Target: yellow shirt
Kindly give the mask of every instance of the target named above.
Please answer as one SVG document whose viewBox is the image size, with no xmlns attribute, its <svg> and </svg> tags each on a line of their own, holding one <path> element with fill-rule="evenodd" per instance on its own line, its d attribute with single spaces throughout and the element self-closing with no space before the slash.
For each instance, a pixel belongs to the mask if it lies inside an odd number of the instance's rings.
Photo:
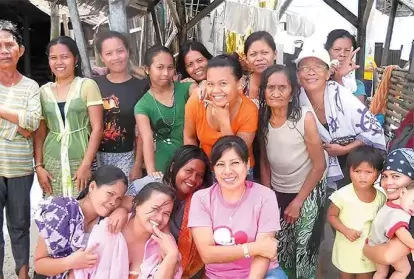
<svg viewBox="0 0 414 279">
<path fill-rule="evenodd" d="M 349 241 L 343 234 L 337 231 L 332 253 L 332 262 L 340 271 L 348 273 L 365 273 L 377 270 L 375 264 L 366 258 L 363 254 L 363 248 L 365 241 L 368 237 L 372 223 L 378 211 L 384 204 L 386 200 L 386 196 L 381 192 L 377 190 L 376 196 L 373 202 L 369 203 L 362 202 L 357 196 L 352 183 L 333 193 L 329 198 L 340 210 L 339 218 L 343 224 L 347 227 L 355 230 L 362 231 L 361 237 L 353 242 Z"/>
<path fill-rule="evenodd" d="M 377 66 L 374 60 L 374 57 L 370 56 L 369 55 L 366 59 L 364 69 L 365 69 L 364 74 L 364 80 L 368 80 L 372 81 L 373 79 L 373 75 L 374 71 Z M 369 69 L 369 71 L 366 70 Z"/>
</svg>

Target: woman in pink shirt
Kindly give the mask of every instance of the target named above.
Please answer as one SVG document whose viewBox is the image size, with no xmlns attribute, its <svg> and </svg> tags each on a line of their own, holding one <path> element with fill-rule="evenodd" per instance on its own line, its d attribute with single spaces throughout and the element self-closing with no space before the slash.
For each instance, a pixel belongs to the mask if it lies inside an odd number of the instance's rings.
<svg viewBox="0 0 414 279">
<path fill-rule="evenodd" d="M 212 150 L 211 159 L 217 181 L 212 187 L 198 191 L 193 195 L 190 210 L 188 226 L 191 230 L 194 241 L 202 259 L 206 265 L 206 277 L 210 279 L 227 279 L 234 278 L 245 279 L 249 278 L 288 279 L 277 263 L 277 241 L 274 234 L 280 229 L 278 205 L 275 194 L 268 188 L 256 183 L 245 181 L 249 167 L 249 157 L 247 145 L 239 136 L 224 136 L 215 143 Z"/>
</svg>

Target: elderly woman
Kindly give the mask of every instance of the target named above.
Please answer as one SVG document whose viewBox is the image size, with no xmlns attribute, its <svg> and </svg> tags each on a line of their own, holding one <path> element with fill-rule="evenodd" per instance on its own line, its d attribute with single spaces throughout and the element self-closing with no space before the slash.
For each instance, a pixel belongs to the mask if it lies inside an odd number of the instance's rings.
<svg viewBox="0 0 414 279">
<path fill-rule="evenodd" d="M 4 20 L 0 20 L 0 194 L 0 224 L 3 225 L 3 210 L 6 206 L 7 221 L 14 258 L 16 265 L 15 270 L 19 278 L 28 278 L 29 265 L 30 233 L 30 191 L 33 181 L 33 145 L 30 133 L 39 127 L 41 108 L 37 83 L 19 73 L 17 69 L 18 62 L 25 50 L 22 37 L 17 27 L 14 23 Z M 0 278 L 3 278 L 4 241 L 3 236 L 3 230 L 0 230 Z"/>
<path fill-rule="evenodd" d="M 302 87 L 299 99 L 301 105 L 310 107 L 316 117 L 317 127 L 325 148 L 329 155 L 328 176 L 328 186 L 336 187 L 332 184 L 334 181 L 338 189 L 350 183 L 349 175 L 346 166 L 346 159 L 348 154 L 357 147 L 361 145 L 366 144 L 385 151 L 385 140 L 383 131 L 381 127 L 374 117 L 363 104 L 344 87 L 334 81 L 329 81 L 330 74 L 329 70 L 330 60 L 329 54 L 325 49 L 316 47 L 305 49 L 301 52 L 296 62 L 298 67 L 297 74 Z"/>
</svg>

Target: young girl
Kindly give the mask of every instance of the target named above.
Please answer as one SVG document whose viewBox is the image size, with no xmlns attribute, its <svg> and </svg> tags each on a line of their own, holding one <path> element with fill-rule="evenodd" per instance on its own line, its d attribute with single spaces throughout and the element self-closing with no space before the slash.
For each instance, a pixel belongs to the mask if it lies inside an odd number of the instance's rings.
<svg viewBox="0 0 414 279">
<path fill-rule="evenodd" d="M 378 211 L 385 204 L 385 195 L 375 188 L 373 186 L 383 166 L 383 157 L 379 151 L 369 146 L 361 146 L 350 153 L 347 160 L 347 164 L 350 169 L 349 172 L 352 183 L 335 192 L 330 196 L 331 204 L 328 210 L 328 221 L 336 231 L 336 235 L 332 255 L 332 262 L 341 272 L 340 279 L 355 278 L 359 279 L 372 278 L 372 272 L 376 270 L 375 264 L 364 257 L 362 251 L 365 241 L 368 236 L 372 222 Z"/>
</svg>

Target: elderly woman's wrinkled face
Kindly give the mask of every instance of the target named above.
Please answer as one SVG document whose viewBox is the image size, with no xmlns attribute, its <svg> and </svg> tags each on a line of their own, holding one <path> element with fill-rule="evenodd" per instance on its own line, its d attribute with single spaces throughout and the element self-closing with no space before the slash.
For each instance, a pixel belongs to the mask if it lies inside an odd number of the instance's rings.
<svg viewBox="0 0 414 279">
<path fill-rule="evenodd" d="M 324 90 L 326 83 L 327 79 L 328 81 L 330 75 L 328 67 L 323 61 L 317 58 L 313 57 L 309 57 L 302 60 L 299 64 L 299 66 L 297 71 L 298 79 L 301 85 L 307 91 Z"/>
<path fill-rule="evenodd" d="M 13 68 L 16 69 L 18 61 L 24 52 L 24 47 L 19 45 L 16 41 L 13 35 L 9 31 L 0 30 L 0 70 Z"/>
<path fill-rule="evenodd" d="M 351 39 L 347 38 L 339 38 L 334 41 L 334 42 L 331 48 L 328 50 L 331 58 L 331 60 L 337 59 L 338 61 L 342 62 L 351 54 L 352 50 L 352 43 Z"/>
<path fill-rule="evenodd" d="M 271 108 L 282 108 L 287 107 L 292 96 L 292 87 L 288 78 L 284 72 L 276 72 L 269 76 L 265 90 L 265 98 L 267 105 Z"/>
</svg>

